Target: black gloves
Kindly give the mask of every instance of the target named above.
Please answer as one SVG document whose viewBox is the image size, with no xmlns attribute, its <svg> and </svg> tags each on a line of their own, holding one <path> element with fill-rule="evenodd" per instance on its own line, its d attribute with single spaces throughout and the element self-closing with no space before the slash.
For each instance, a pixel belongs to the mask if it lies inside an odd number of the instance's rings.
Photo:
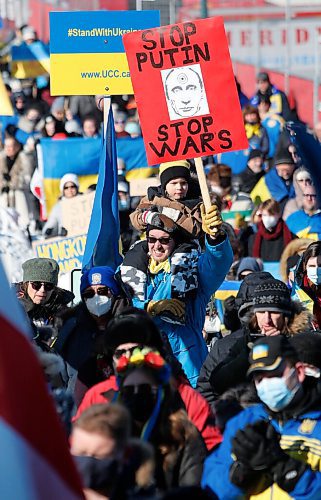
<svg viewBox="0 0 321 500">
<path fill-rule="evenodd" d="M 280 448 L 279 443 L 280 436 L 276 432 L 272 425 L 265 421 L 261 420 L 252 425 L 250 424 L 243 429 L 238 431 L 232 441 L 232 451 L 239 461 L 254 470 L 259 470 L 270 469 L 271 466 L 280 460 L 284 459 L 285 452 Z"/>
<path fill-rule="evenodd" d="M 269 474 L 272 479 L 285 491 L 290 491 L 294 488 L 296 483 L 307 468 L 307 465 L 297 460 L 293 459 L 282 450 L 279 443 L 280 437 L 271 424 L 262 420 L 253 424 L 249 424 L 242 430 L 238 431 L 232 441 L 232 453 L 236 458 L 236 462 L 242 465 L 242 469 L 247 470 L 247 476 L 250 472 L 261 471 L 265 474 Z M 233 476 L 231 480 L 233 483 Z"/>
</svg>

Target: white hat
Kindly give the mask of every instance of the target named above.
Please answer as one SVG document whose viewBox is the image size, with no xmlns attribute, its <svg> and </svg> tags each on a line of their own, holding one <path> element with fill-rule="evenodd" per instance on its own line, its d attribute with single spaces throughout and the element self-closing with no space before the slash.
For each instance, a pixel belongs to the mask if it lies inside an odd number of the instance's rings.
<svg viewBox="0 0 321 500">
<path fill-rule="evenodd" d="M 123 181 L 119 181 L 118 184 L 118 191 L 121 192 L 127 193 L 129 192 L 129 188 L 128 183 Z"/>
<path fill-rule="evenodd" d="M 79 181 L 77 175 L 72 173 L 67 173 L 61 178 L 60 183 L 60 191 L 62 195 L 65 184 L 68 182 L 70 182 L 74 183 L 79 189 Z"/>
<path fill-rule="evenodd" d="M 22 32 L 22 37 L 24 41 L 30 40 L 34 39 L 35 41 L 36 37 L 36 34 L 35 29 L 30 26 L 28 26 L 24 28 Z"/>
</svg>

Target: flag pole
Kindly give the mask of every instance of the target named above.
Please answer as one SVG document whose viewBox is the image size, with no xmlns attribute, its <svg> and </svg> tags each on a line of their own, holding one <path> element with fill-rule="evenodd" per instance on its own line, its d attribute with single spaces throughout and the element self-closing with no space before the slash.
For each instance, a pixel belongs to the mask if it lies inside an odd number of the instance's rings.
<svg viewBox="0 0 321 500">
<path fill-rule="evenodd" d="M 206 211 L 210 208 L 211 204 L 211 201 L 209 192 L 206 178 L 204 170 L 202 158 L 200 157 L 198 158 L 194 158 L 196 170 L 198 178 L 204 205 Z"/>
</svg>

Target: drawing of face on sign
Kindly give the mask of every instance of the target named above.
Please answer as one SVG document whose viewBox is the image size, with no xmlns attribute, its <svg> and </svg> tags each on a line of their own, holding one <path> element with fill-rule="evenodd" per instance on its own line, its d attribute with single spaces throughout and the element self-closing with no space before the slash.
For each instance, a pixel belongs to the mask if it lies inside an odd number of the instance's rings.
<svg viewBox="0 0 321 500">
<path fill-rule="evenodd" d="M 170 120 L 176 120 L 182 117 L 186 118 L 209 114 L 209 111 L 200 64 L 163 70 L 161 72 L 162 78 L 167 104 Z"/>
</svg>

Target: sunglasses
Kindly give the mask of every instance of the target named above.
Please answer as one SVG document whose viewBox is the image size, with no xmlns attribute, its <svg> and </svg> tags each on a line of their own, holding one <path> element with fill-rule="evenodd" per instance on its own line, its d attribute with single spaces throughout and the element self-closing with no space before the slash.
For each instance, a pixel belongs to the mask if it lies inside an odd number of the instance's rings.
<svg viewBox="0 0 321 500">
<path fill-rule="evenodd" d="M 144 396 L 148 396 L 152 394 L 155 394 L 157 390 L 158 389 L 146 383 L 144 383 L 142 384 L 123 386 L 121 390 L 121 393 L 123 397 L 136 395 Z"/>
<path fill-rule="evenodd" d="M 130 357 L 133 353 L 135 349 L 140 348 L 143 346 L 137 345 L 134 346 L 126 349 L 116 349 L 114 352 L 113 357 L 118 360 L 121 356 L 126 355 L 126 357 Z"/>
<path fill-rule="evenodd" d="M 303 177 L 305 178 L 297 178 L 297 181 L 300 182 L 307 182 L 311 183 L 311 178 L 307 177 Z"/>
<path fill-rule="evenodd" d="M 64 186 L 63 190 L 64 188 L 64 190 L 73 189 L 77 189 L 77 186 L 75 185 L 67 185 L 69 186 Z"/>
<path fill-rule="evenodd" d="M 32 281 L 31 283 L 30 281 L 31 286 L 34 290 L 39 291 L 43 285 L 45 291 L 51 291 L 54 289 L 55 285 L 51 283 L 47 283 L 43 282 Z"/>
<path fill-rule="evenodd" d="M 158 238 L 150 236 L 147 236 L 147 239 L 148 243 L 154 244 L 158 241 L 161 245 L 168 245 L 171 239 L 173 238 L 169 237 L 168 238 L 164 237 Z"/>
<path fill-rule="evenodd" d="M 104 287 L 106 288 L 99 288 L 96 293 L 96 291 L 92 289 L 89 289 L 85 291 L 82 293 L 82 297 L 85 299 L 93 298 L 96 294 L 102 296 L 109 296 L 111 293 L 109 289 L 110 288 Z"/>
</svg>

